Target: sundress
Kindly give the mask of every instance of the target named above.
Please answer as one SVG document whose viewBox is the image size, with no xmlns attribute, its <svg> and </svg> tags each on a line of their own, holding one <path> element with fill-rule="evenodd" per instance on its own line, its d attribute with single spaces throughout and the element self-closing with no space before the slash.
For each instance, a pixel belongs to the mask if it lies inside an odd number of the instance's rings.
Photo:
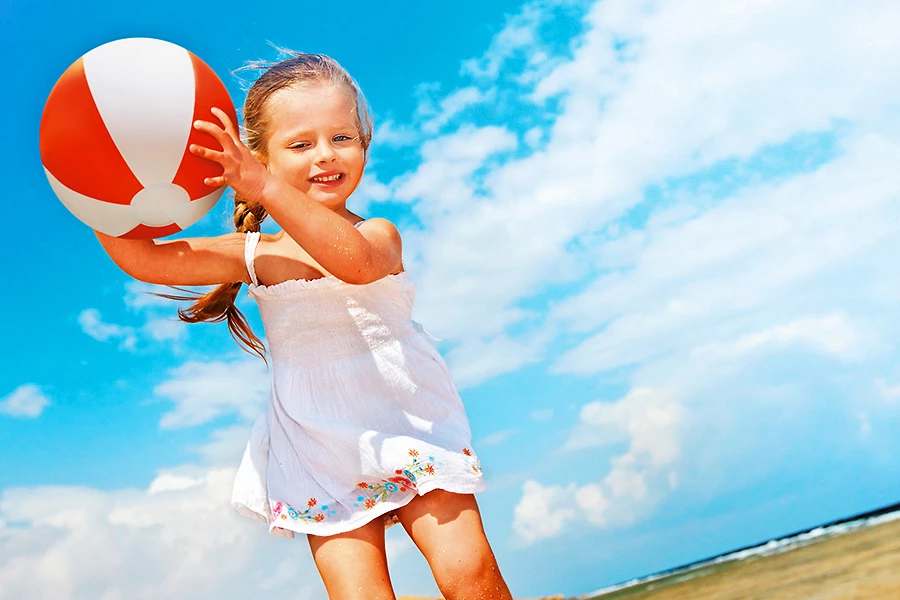
<svg viewBox="0 0 900 600">
<path fill-rule="evenodd" d="M 293 538 L 294 532 L 326 536 L 353 530 L 381 516 L 389 526 L 394 511 L 424 493 L 437 488 L 457 493 L 475 493 L 485 489 L 481 465 L 472 447 L 467 414 L 446 365 L 426 330 L 411 318 L 416 287 L 405 271 L 364 285 L 349 284 L 333 276 L 310 280 L 291 280 L 268 286 L 258 283 L 253 263 L 260 234 L 250 233 L 246 235 L 245 257 L 250 278 L 249 294 L 257 301 L 264 325 L 270 357 L 271 389 L 267 411 L 255 422 L 234 482 L 232 506 L 242 515 L 267 521 L 271 534 Z"/>
</svg>

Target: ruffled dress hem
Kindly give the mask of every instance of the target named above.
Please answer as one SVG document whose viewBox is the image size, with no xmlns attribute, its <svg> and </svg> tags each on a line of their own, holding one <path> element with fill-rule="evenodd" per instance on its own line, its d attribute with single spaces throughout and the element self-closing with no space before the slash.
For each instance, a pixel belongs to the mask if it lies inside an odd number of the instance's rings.
<svg viewBox="0 0 900 600">
<path fill-rule="evenodd" d="M 287 510 L 274 518 L 270 522 L 262 506 L 255 508 L 244 502 L 232 501 L 232 506 L 241 516 L 269 523 L 269 533 L 276 536 L 291 539 L 295 533 L 329 536 L 347 532 L 357 529 L 380 517 L 386 517 L 390 513 L 408 504 L 415 498 L 437 489 L 460 494 L 472 494 L 484 491 L 486 484 L 482 476 L 467 481 L 431 479 L 421 482 L 413 494 L 409 494 L 397 501 L 387 500 L 379 502 L 355 518 L 339 521 L 332 524 L 317 522 L 313 525 L 306 525 L 305 520 L 298 520 L 288 517 Z M 391 518 L 385 518 L 385 529 L 396 523 Z"/>
</svg>

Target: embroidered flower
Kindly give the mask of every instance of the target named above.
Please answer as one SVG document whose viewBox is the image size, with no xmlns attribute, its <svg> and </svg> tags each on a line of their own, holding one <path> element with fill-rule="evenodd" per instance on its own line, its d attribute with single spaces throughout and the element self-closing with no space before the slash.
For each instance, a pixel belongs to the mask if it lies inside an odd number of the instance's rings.
<svg viewBox="0 0 900 600">
<path fill-rule="evenodd" d="M 329 510 L 327 504 L 315 509 L 318 503 L 316 497 L 311 497 L 307 502 L 307 508 L 302 512 L 288 504 L 280 501 L 275 503 L 272 508 L 273 514 L 273 519 L 278 518 L 286 520 L 288 517 L 292 520 L 296 521 L 313 522 L 317 523 L 323 521 L 327 516 L 336 514 L 335 510 Z"/>
<path fill-rule="evenodd" d="M 436 464 L 433 456 L 428 456 L 427 461 L 420 458 L 420 452 L 414 448 L 408 451 L 411 460 L 403 468 L 395 469 L 395 476 L 384 479 L 379 483 L 361 482 L 357 484 L 360 494 L 357 498 L 357 503 L 363 503 L 366 509 L 374 507 L 377 503 L 387 501 L 392 494 L 403 493 L 417 490 L 417 478 L 434 475 L 436 471 Z"/>
<path fill-rule="evenodd" d="M 468 448 L 463 448 L 463 453 L 466 457 L 470 457 L 466 461 L 466 465 L 474 472 L 478 474 L 482 474 L 482 469 L 479 458 Z"/>
</svg>

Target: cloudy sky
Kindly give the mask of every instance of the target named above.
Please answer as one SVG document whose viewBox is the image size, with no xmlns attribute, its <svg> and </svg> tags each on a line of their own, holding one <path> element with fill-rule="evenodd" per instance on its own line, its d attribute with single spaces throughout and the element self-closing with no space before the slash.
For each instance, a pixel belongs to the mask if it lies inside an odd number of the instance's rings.
<svg viewBox="0 0 900 600">
<path fill-rule="evenodd" d="M 900 6 L 888 0 L 814 1 L 463 0 L 431 9 L 418 2 L 346 3 L 341 11 L 307 3 L 93 3 L 90 7 L 0 0 L 0 59 L 8 79 L 2 99 L 8 142 L 1 151 L 6 183 L 3 367 L 0 377 L 0 598 L 97 599 L 291 597 L 325 598 L 305 542 L 276 539 L 229 509 L 231 483 L 252 422 L 266 404 L 266 365 L 238 350 L 221 325 L 184 326 L 173 319 L 175 307 L 116 270 L 88 230 L 62 207 L 46 181 L 37 147 L 42 107 L 57 77 L 80 55 L 103 42 L 137 36 L 163 38 L 193 50 L 221 75 L 237 105 L 243 100 L 242 81 L 231 72 L 248 60 L 278 58 L 273 45 L 333 55 L 358 79 L 376 114 L 374 146 L 364 185 L 350 203 L 360 214 L 392 218 L 404 233 L 405 261 L 419 287 L 415 314 L 438 338 L 465 401 L 490 488 L 479 496 L 490 540 L 516 597 L 580 593 L 900 500 L 897 443 L 900 424 L 900 62 Z M 398 527 L 388 532 L 393 577 L 399 594 L 435 593 L 427 566 Z M 228 203 L 223 201 L 187 234 L 212 235 L 229 231 Z M 261 333 L 255 306 L 245 296 L 240 303 Z"/>
</svg>

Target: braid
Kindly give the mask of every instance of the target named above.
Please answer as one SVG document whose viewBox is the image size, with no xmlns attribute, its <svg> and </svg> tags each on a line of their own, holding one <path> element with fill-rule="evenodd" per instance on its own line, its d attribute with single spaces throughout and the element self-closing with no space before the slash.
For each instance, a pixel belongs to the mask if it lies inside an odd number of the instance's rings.
<svg viewBox="0 0 900 600">
<path fill-rule="evenodd" d="M 254 232 L 259 232 L 262 221 L 267 217 L 267 213 L 261 204 L 249 202 L 235 192 L 234 199 L 235 208 L 234 213 L 234 223 L 236 231 L 241 233 Z"/>
</svg>

